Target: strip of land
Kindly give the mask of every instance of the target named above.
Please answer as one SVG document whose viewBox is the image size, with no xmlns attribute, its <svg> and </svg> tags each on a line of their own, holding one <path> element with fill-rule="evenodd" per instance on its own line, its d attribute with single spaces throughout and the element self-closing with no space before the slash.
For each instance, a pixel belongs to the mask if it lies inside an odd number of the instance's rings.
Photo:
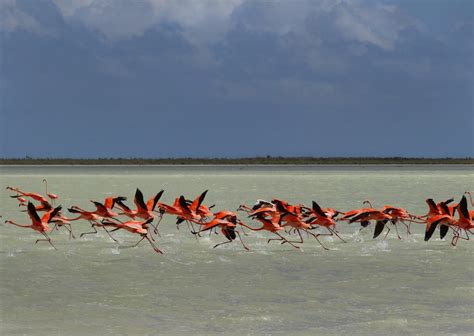
<svg viewBox="0 0 474 336">
<path fill-rule="evenodd" d="M 121 158 L 105 158 L 87 159 L 65 158 L 0 158 L 0 165 L 321 165 L 359 165 L 382 164 L 417 164 L 432 165 L 441 164 L 474 164 L 474 158 L 416 158 L 394 157 L 280 157 L 266 156 L 264 157 L 230 158 Z"/>
</svg>

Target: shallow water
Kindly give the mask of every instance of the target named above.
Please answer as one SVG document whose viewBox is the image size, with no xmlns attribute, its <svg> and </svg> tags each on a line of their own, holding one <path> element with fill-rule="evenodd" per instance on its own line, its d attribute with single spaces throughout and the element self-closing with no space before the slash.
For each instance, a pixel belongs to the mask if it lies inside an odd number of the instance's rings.
<svg viewBox="0 0 474 336">
<path fill-rule="evenodd" d="M 474 301 L 474 249 L 472 241 L 460 241 L 456 250 L 450 247 L 449 241 L 433 240 L 425 244 L 421 225 L 413 228 L 414 234 L 399 241 L 391 231 L 386 240 L 372 240 L 370 229 L 359 234 L 357 226 L 341 224 L 339 228 L 347 243 L 328 238 L 322 240 L 331 250 L 326 252 L 313 240 L 307 239 L 300 252 L 278 243 L 267 244 L 264 234 L 252 234 L 242 237 L 252 250 L 246 253 L 238 242 L 213 249 L 214 244 L 224 241 L 221 235 L 206 236 L 197 241 L 184 226 L 178 231 L 173 217 L 165 217 L 161 225 L 161 237 L 157 242 L 165 255 L 155 254 L 146 243 L 130 248 L 138 239 L 121 231 L 115 235 L 122 243 L 117 245 L 103 233 L 69 241 L 66 232 L 52 233 L 58 252 L 42 242 L 34 246 L 38 233 L 5 224 L 0 224 L 0 334 L 5 335 L 101 335 L 157 334 L 314 335 L 320 334 L 391 335 L 461 335 L 474 333 L 473 305 Z M 28 219 L 5 190 L 6 185 L 15 185 L 26 190 L 44 192 L 42 179 L 47 176 L 50 192 L 60 195 L 63 206 L 78 205 L 91 209 L 89 199 L 101 200 L 108 195 L 124 195 L 132 199 L 136 186 L 148 197 L 162 189 L 166 189 L 162 201 L 169 204 L 181 193 L 190 199 L 209 188 L 206 204 L 217 204 L 216 209 L 236 209 L 239 204 L 251 204 L 258 198 L 284 198 L 290 202 L 310 204 L 315 199 L 322 205 L 345 210 L 360 207 L 363 200 L 370 199 L 378 206 L 389 204 L 403 207 L 415 214 L 427 213 L 424 198 L 433 197 L 437 200 L 461 196 L 465 190 L 474 190 L 474 172 L 472 166 L 456 167 L 423 166 L 381 167 L 374 166 L 338 167 L 233 167 L 0 167 L 0 213 L 6 218 L 28 223 Z M 89 223 L 76 221 L 73 225 L 75 233 L 88 231 Z"/>
</svg>

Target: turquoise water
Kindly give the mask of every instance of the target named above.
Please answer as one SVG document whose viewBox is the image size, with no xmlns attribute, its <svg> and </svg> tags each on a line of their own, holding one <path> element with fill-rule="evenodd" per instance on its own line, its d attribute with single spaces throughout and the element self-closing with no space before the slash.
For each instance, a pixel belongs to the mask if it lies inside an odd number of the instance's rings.
<svg viewBox="0 0 474 336">
<path fill-rule="evenodd" d="M 423 242 L 423 226 L 414 226 L 412 235 L 400 241 L 391 232 L 386 240 L 372 240 L 370 231 L 359 233 L 357 226 L 341 224 L 339 228 L 347 244 L 327 237 L 323 241 L 330 250 L 325 252 L 314 240 L 307 239 L 300 252 L 284 245 L 267 244 L 264 233 L 251 233 L 243 238 L 252 251 L 246 253 L 237 242 L 213 249 L 213 245 L 224 240 L 221 235 L 205 236 L 197 241 L 184 227 L 178 231 L 173 217 L 165 217 L 161 225 L 162 236 L 156 243 L 166 254 L 158 255 L 145 243 L 135 248 L 130 247 L 138 240 L 125 232 L 116 232 L 121 244 L 113 243 L 104 233 L 70 241 L 66 232 L 51 233 L 58 252 L 46 244 L 33 244 L 39 234 L 6 224 L 0 224 L 0 252 L 1 334 L 10 335 L 178 335 L 182 334 L 277 335 L 323 335 L 344 334 L 367 335 L 465 335 L 474 333 L 473 305 L 474 301 L 474 250 L 472 241 L 460 241 L 456 250 L 450 247 L 449 240 Z M 124 195 L 132 199 L 136 186 L 148 197 L 165 188 L 162 201 L 169 204 L 180 194 L 192 198 L 209 188 L 206 204 L 216 204 L 215 210 L 235 209 L 242 203 L 251 204 L 257 199 L 283 198 L 292 203 L 310 204 L 314 199 L 324 207 L 329 206 L 346 211 L 361 206 L 362 200 L 371 199 L 376 207 L 388 204 L 404 207 L 414 214 L 426 214 L 425 198 L 432 197 L 437 200 L 461 196 L 464 191 L 474 190 L 474 172 L 472 167 L 357 166 L 353 167 L 124 167 L 0 167 L 0 213 L 6 218 L 28 223 L 28 219 L 5 190 L 6 185 L 14 185 L 26 190 L 44 192 L 42 178 L 47 177 L 50 191 L 59 195 L 64 206 L 77 205 L 92 209 L 88 199 L 102 200 L 109 195 Z M 76 233 L 88 231 L 89 223 L 77 222 L 72 225 Z"/>
</svg>

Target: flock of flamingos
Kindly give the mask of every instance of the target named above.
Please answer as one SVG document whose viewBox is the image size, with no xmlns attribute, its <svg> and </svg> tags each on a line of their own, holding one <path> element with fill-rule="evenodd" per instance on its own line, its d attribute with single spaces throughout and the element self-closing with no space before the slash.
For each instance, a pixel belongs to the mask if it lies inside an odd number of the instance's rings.
<svg viewBox="0 0 474 336">
<path fill-rule="evenodd" d="M 164 215 L 176 216 L 178 229 L 181 223 L 185 222 L 192 234 L 199 238 L 205 231 L 218 233 L 218 228 L 226 240 L 213 247 L 233 242 L 238 237 L 243 247 L 249 251 L 240 234 L 248 235 L 243 228 L 253 231 L 267 231 L 275 235 L 267 241 L 278 241 L 282 244 L 287 244 L 297 249 L 303 242 L 303 236 L 312 237 L 326 250 L 319 237 L 324 236 L 333 236 L 345 242 L 339 235 L 336 227 L 340 222 L 359 223 L 362 230 L 375 224 L 373 238 L 377 238 L 386 229 L 384 240 L 394 228 L 398 238 L 401 239 L 397 225 L 401 224 L 409 235 L 412 222 L 425 225 L 425 241 L 429 240 L 438 227 L 441 240 L 452 230 L 451 244 L 455 247 L 459 239 L 466 240 L 474 233 L 474 211 L 468 209 L 467 195 L 470 200 L 470 206 L 474 206 L 470 191 L 465 193 L 458 204 L 453 204 L 454 198 L 437 203 L 431 198 L 426 200 L 428 211 L 425 215 L 412 215 L 402 208 L 386 205 L 380 209 L 375 209 L 369 201 L 364 202 L 368 207 L 352 210 L 345 212 L 329 208 L 321 208 L 315 201 L 310 208 L 302 204 L 292 205 L 283 200 L 275 199 L 269 201 L 259 200 L 252 206 L 240 205 L 237 210 L 245 213 L 247 218 L 261 223 L 258 227 L 247 224 L 239 219 L 236 212 L 227 210 L 215 212 L 211 210 L 214 206 L 204 205 L 207 190 L 192 201 L 180 195 L 171 205 L 159 202 L 164 191 L 160 191 L 146 202 L 141 191 L 137 188 L 134 199 L 135 208 L 130 208 L 125 202 L 127 197 L 115 196 L 106 198 L 104 202 L 91 201 L 96 209 L 89 211 L 74 205 L 67 209 L 74 217 L 67 217 L 63 214 L 61 206 L 53 206 L 58 196 L 48 192 L 47 180 L 43 180 L 46 190 L 46 196 L 36 193 L 23 191 L 16 187 L 5 188 L 16 194 L 10 196 L 18 201 L 20 207 L 25 207 L 32 224 L 20 224 L 7 219 L 5 223 L 32 229 L 40 233 L 44 237 L 35 242 L 46 241 L 56 249 L 50 236 L 51 232 L 63 228 L 69 232 L 69 238 L 75 238 L 71 223 L 80 220 L 88 221 L 93 231 L 81 233 L 80 238 L 85 235 L 98 233 L 97 228 L 103 229 L 111 239 L 117 242 L 112 233 L 119 230 L 125 230 L 140 237 L 135 246 L 146 239 L 157 253 L 163 253 L 155 244 L 156 238 L 160 236 L 159 227 Z M 39 213 L 44 213 L 40 218 Z"/>
</svg>

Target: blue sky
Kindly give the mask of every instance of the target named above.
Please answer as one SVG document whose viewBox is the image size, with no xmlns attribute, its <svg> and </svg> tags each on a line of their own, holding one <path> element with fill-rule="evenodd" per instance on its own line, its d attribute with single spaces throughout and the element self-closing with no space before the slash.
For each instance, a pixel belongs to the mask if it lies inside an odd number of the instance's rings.
<svg viewBox="0 0 474 336">
<path fill-rule="evenodd" d="M 0 157 L 17 157 L 234 157 L 263 155 L 304 156 L 398 156 L 457 157 L 474 156 L 474 118 L 473 103 L 474 59 L 474 1 L 437 0 L 373 1 L 354 0 L 308 1 L 261 1 L 229 0 L 225 1 L 101 0 L 1 0 L 0 5 Z"/>
</svg>

